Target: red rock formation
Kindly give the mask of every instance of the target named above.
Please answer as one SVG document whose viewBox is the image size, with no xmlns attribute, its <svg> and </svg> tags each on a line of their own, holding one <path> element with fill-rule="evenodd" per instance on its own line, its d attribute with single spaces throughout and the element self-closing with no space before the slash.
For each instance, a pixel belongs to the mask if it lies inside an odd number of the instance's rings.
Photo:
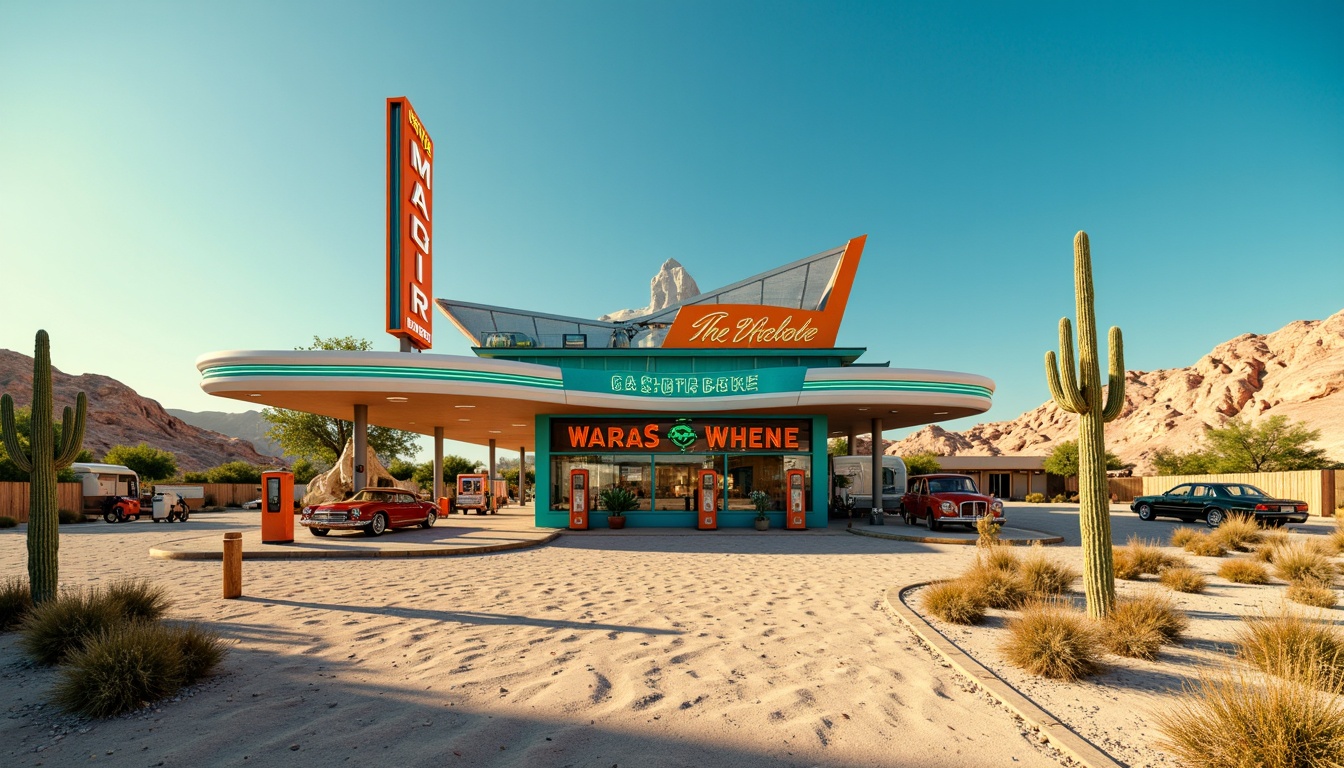
<svg viewBox="0 0 1344 768">
<path fill-rule="evenodd" d="M 83 445 L 99 460 L 109 448 L 117 444 L 136 445 L 142 442 L 174 454 L 180 471 L 198 471 L 231 461 L 244 461 L 252 464 L 279 465 L 283 460 L 259 454 L 249 442 L 192 426 L 169 414 L 155 401 L 140 396 L 133 390 L 115 379 L 95 374 L 67 375 L 53 368 L 53 387 L 57 419 L 63 406 L 73 405 L 77 392 L 84 391 L 88 398 L 87 426 Z M 0 349 L 0 391 L 12 395 L 18 407 L 30 405 L 32 396 L 32 358 L 19 353 Z"/>
<path fill-rule="evenodd" d="M 1234 416 L 1253 421 L 1278 414 L 1321 431 L 1321 439 L 1315 444 L 1336 460 L 1344 460 L 1344 314 L 1343 310 L 1322 321 L 1296 321 L 1268 335 L 1245 334 L 1219 345 L 1189 368 L 1127 373 L 1125 407 L 1120 417 L 1105 427 L 1107 449 L 1136 467 L 1136 473 L 1151 472 L 1150 455 L 1160 447 L 1185 452 L 1201 446 L 1205 426 L 1220 427 Z M 932 452 L 941 455 L 1047 454 L 1057 441 L 1076 439 L 1076 419 L 1049 402 L 1011 421 L 982 424 L 957 434 L 932 425 L 888 446 L 886 453 Z"/>
</svg>

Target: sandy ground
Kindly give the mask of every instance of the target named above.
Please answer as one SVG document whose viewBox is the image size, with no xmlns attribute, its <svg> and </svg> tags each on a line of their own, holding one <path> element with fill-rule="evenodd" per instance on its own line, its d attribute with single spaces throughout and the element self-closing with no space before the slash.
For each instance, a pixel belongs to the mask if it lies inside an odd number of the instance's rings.
<svg viewBox="0 0 1344 768">
<path fill-rule="evenodd" d="M 1063 684 L 1032 676 L 1005 663 L 999 647 L 1007 636 L 1005 624 L 1016 612 L 991 610 L 983 626 L 969 627 L 948 624 L 923 614 L 945 636 L 1036 703 L 1116 759 L 1134 767 L 1181 765 L 1178 760 L 1155 746 L 1160 736 L 1158 728 L 1185 681 L 1195 678 L 1199 671 L 1225 665 L 1233 652 L 1231 641 L 1243 625 L 1242 618 L 1277 614 L 1286 608 L 1311 615 L 1318 610 L 1285 601 L 1286 583 L 1273 579 L 1271 584 L 1260 586 L 1231 583 L 1214 575 L 1221 564 L 1231 557 L 1250 558 L 1248 554 L 1230 553 L 1224 558 L 1198 557 L 1171 546 L 1163 550 L 1183 557 L 1207 576 L 1209 585 L 1203 594 L 1181 594 L 1164 587 L 1151 575 L 1138 582 L 1117 580 L 1117 593 L 1122 597 L 1150 591 L 1169 596 L 1192 621 L 1181 643 L 1164 647 L 1158 659 L 1150 662 L 1107 655 L 1105 673 L 1073 684 Z M 1131 533 L 1166 544 L 1172 531 L 1182 525 L 1173 521 L 1140 522 L 1131 515 L 1122 516 L 1117 509 L 1113 511 L 1114 539 L 1123 543 Z M 1300 541 L 1310 535 L 1324 536 L 1333 527 L 1317 521 L 1306 526 L 1294 526 L 1293 540 Z M 1076 546 L 1052 547 L 1050 552 L 1082 571 L 1081 552 Z M 906 604 L 919 611 L 919 590 L 906 594 Z M 1337 609 L 1319 613 L 1338 621 L 1341 614 Z M 1073 595 L 1081 607 L 1082 595 Z M 1039 525 L 1050 525 L 1049 521 L 1035 521 Z"/>
<path fill-rule="evenodd" d="M 1059 766 L 1051 748 L 1035 745 L 1027 728 L 941 664 L 879 606 L 889 586 L 951 575 L 971 562 L 974 548 L 881 540 L 847 534 L 840 527 L 822 531 L 626 532 L 607 536 L 568 535 L 536 549 L 477 556 L 415 560 L 258 561 L 245 563 L 245 599 L 220 600 L 220 564 L 148 559 L 148 547 L 183 532 L 143 522 L 114 526 L 99 523 L 63 528 L 61 566 L 64 585 L 96 584 L 118 576 L 145 576 L 165 585 L 176 602 L 170 617 L 199 621 L 236 643 L 218 675 L 174 700 L 107 722 L 63 716 L 44 703 L 55 672 L 30 666 L 15 649 L 13 634 L 0 636 L 0 753 L 6 766 L 97 764 L 136 766 L 211 765 L 831 766 Z M 25 573 L 24 528 L 0 531 L 0 576 Z M 188 525 L 202 532 L 227 531 L 255 521 L 255 512 L 196 515 Z"/>
</svg>

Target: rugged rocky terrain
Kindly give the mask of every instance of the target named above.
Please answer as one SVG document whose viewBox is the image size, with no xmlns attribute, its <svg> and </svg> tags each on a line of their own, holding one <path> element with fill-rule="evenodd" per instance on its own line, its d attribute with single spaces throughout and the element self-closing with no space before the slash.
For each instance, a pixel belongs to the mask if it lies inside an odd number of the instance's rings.
<svg viewBox="0 0 1344 768">
<path fill-rule="evenodd" d="M 235 460 L 258 464 L 275 465 L 282 460 L 260 454 L 249 442 L 192 426 L 166 412 L 156 401 L 142 397 L 123 383 L 106 376 L 91 374 L 72 376 L 53 368 L 53 387 L 56 404 L 55 418 L 60 418 L 62 407 L 73 406 L 78 392 L 84 391 L 89 399 L 84 446 L 100 459 L 109 448 L 117 444 L 136 445 L 143 442 L 176 455 L 178 467 L 183 471 L 197 471 Z M 21 353 L 0 349 L 0 392 L 10 394 L 19 407 L 30 405 L 32 396 L 32 358 Z"/>
<path fill-rule="evenodd" d="M 171 408 L 166 408 L 167 413 L 197 427 L 250 442 L 259 452 L 269 455 L 282 455 L 283 451 L 280 446 L 269 439 L 266 434 L 272 425 L 263 419 L 260 411 L 250 410 L 239 413 L 230 413 L 214 411 L 195 412 Z"/>
<path fill-rule="evenodd" d="M 1189 368 L 1127 372 L 1125 407 L 1120 417 L 1106 426 L 1106 447 L 1142 474 L 1151 471 L 1150 456 L 1159 448 L 1187 451 L 1201 445 L 1206 424 L 1217 428 L 1235 416 L 1253 421 L 1279 414 L 1293 421 L 1303 421 L 1322 433 L 1317 445 L 1335 460 L 1344 460 L 1344 314 L 1343 310 L 1324 320 L 1296 321 L 1268 335 L 1245 334 L 1219 345 Z M 941 455 L 1047 454 L 1058 440 L 1076 439 L 1077 419 L 1049 402 L 1011 421 L 982 424 L 962 432 L 949 432 L 934 424 L 887 446 L 886 453 L 932 452 Z"/>
<path fill-rule="evenodd" d="M 636 309 L 622 309 L 597 318 L 602 321 L 619 322 L 656 311 L 699 294 L 700 292 L 695 281 L 679 262 L 674 259 L 668 259 L 661 266 L 658 272 L 650 281 L 650 303 L 647 307 Z"/>
</svg>

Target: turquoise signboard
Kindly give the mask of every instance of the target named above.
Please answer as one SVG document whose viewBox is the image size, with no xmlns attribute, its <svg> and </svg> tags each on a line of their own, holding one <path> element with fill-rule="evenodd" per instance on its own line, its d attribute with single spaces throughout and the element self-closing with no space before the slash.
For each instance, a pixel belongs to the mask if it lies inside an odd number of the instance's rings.
<svg viewBox="0 0 1344 768">
<path fill-rule="evenodd" d="M 645 373 L 626 371 L 606 371 L 575 369 L 564 369 L 563 374 L 564 385 L 566 389 L 608 394 L 619 394 L 643 397 L 678 398 L 717 398 L 750 395 L 788 393 L 801 391 L 807 368 L 773 368 L 744 371 L 721 371 L 701 373 Z"/>
</svg>

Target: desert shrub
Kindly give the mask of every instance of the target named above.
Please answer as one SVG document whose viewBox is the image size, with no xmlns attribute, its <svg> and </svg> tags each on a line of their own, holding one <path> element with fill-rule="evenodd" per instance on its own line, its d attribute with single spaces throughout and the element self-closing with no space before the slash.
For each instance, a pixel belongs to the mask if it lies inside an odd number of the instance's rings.
<svg viewBox="0 0 1344 768">
<path fill-rule="evenodd" d="M 1034 674 L 1061 680 L 1075 680 L 1097 672 L 1101 668 L 1099 663 L 1100 643 L 1094 627 L 1082 613 L 1058 603 L 1042 602 L 1029 605 L 1008 624 L 1009 637 L 1002 650 L 1009 662 Z"/>
<path fill-rule="evenodd" d="M 998 609 L 1009 609 L 1016 608 L 1024 603 L 1028 597 L 1027 591 L 1016 573 L 999 569 L 984 563 L 979 563 L 967 572 L 959 579 L 967 588 L 979 594 L 986 606 Z"/>
<path fill-rule="evenodd" d="M 1227 551 L 1222 542 L 1211 535 L 1198 532 L 1187 538 L 1183 546 L 1186 551 L 1198 556 L 1213 557 L 1222 557 Z"/>
<path fill-rule="evenodd" d="M 104 598 L 114 605 L 122 617 L 128 620 L 154 620 L 163 616 L 171 604 L 164 586 L 154 584 L 146 579 L 124 578 L 115 580 L 109 583 L 104 593 Z"/>
<path fill-rule="evenodd" d="M 1304 545 L 1291 545 L 1274 548 L 1273 562 L 1277 576 L 1288 582 L 1312 582 L 1324 585 L 1332 584 L 1336 573 L 1334 565 L 1327 556 L 1316 550 Z"/>
<path fill-rule="evenodd" d="M 1331 608 L 1337 603 L 1337 594 L 1331 587 L 1317 582 L 1304 581 L 1291 583 L 1286 591 L 1285 595 L 1289 600 L 1305 605 L 1321 608 Z"/>
<path fill-rule="evenodd" d="M 1066 592 L 1079 577 L 1078 572 L 1070 566 L 1052 561 L 1041 546 L 1033 546 L 1030 554 L 1021 560 L 1017 574 L 1022 585 L 1031 596 L 1040 597 L 1056 596 Z"/>
<path fill-rule="evenodd" d="M 1135 536 L 1131 536 L 1128 540 L 1124 549 L 1127 557 L 1131 559 L 1140 574 L 1158 574 L 1169 568 L 1187 565 L 1183 559 L 1165 553 L 1156 542 L 1142 540 Z"/>
<path fill-rule="evenodd" d="M 983 548 L 993 547 L 999 544 L 1000 538 L 1001 523 L 997 523 L 991 515 L 985 515 L 977 520 L 976 525 L 976 529 L 978 533 L 977 546 Z"/>
<path fill-rule="evenodd" d="M 1220 526 L 1212 532 L 1211 537 L 1229 550 L 1242 551 L 1249 551 L 1251 545 L 1258 544 L 1262 540 L 1263 533 L 1252 516 L 1233 514 L 1228 516 Z"/>
<path fill-rule="evenodd" d="M 1142 573 L 1137 563 L 1127 550 L 1113 547 L 1113 567 L 1115 576 L 1120 579 L 1134 581 L 1140 580 Z"/>
<path fill-rule="evenodd" d="M 91 637 L 84 647 L 70 655 L 53 692 L 53 700 L 66 711 L 94 717 L 108 717 L 136 709 L 172 694 L 180 688 L 184 680 L 179 647 L 173 629 L 156 622 L 132 622 L 106 629 Z"/>
<path fill-rule="evenodd" d="M 1297 681 L 1271 676 L 1262 681 L 1249 679 L 1243 674 L 1225 669 L 1211 674 L 1202 674 L 1197 684 L 1187 684 L 1185 692 L 1158 721 L 1163 737 L 1158 744 L 1175 755 L 1180 764 L 1194 768 L 1241 768 L 1248 766 L 1271 768 L 1327 767 L 1344 764 L 1344 698 L 1327 695 Z"/>
<path fill-rule="evenodd" d="M 0 632 L 13 630 L 21 624 L 32 608 L 31 591 L 27 581 L 19 577 L 9 577 L 0 582 Z"/>
<path fill-rule="evenodd" d="M 1176 591 L 1186 593 L 1201 593 L 1207 586 L 1207 580 L 1201 572 L 1193 568 L 1183 566 L 1165 569 L 1159 577 L 1162 584 Z"/>
<path fill-rule="evenodd" d="M 1024 501 L 1031 503 L 1043 503 L 1046 499 L 1045 495 L 1041 493 L 1029 493 L 1024 497 Z"/>
<path fill-rule="evenodd" d="M 1102 641 L 1105 648 L 1113 654 L 1134 658 L 1155 659 L 1161 644 L 1177 641 L 1188 625 L 1188 618 L 1165 596 L 1149 593 L 1138 597 L 1119 600 L 1103 621 Z"/>
<path fill-rule="evenodd" d="M 1057 494 L 1051 498 L 1051 503 L 1064 503 L 1067 501 L 1067 497 L 1063 494 Z"/>
<path fill-rule="evenodd" d="M 1248 618 L 1233 641 L 1239 657 L 1264 672 L 1284 677 L 1302 679 L 1304 675 L 1327 690 L 1339 691 L 1344 685 L 1344 635 L 1338 627 L 1320 615 L 1311 617 L 1286 612 L 1279 615 Z"/>
<path fill-rule="evenodd" d="M 193 623 L 175 628 L 177 645 L 182 667 L 183 684 L 190 684 L 210 674 L 223 659 L 226 649 L 223 641 L 218 634 L 201 628 Z"/>
<path fill-rule="evenodd" d="M 981 596 L 962 581 L 951 581 L 937 584 L 926 589 L 922 597 L 922 607 L 929 613 L 947 622 L 966 625 L 977 624 L 984 618 L 985 604 Z"/>
<path fill-rule="evenodd" d="M 1337 528 L 1329 535 L 1329 541 L 1336 554 L 1344 553 L 1344 529 Z"/>
<path fill-rule="evenodd" d="M 977 557 L 977 563 L 992 569 L 1009 573 L 1014 573 L 1019 569 L 1020 563 L 1016 552 L 1009 547 L 992 547 Z"/>
<path fill-rule="evenodd" d="M 8 516 L 0 516 L 0 529 L 17 527 L 18 523 L 18 519 Z"/>
<path fill-rule="evenodd" d="M 31 658 L 40 664 L 51 665 L 59 663 L 71 654 L 81 649 L 89 639 L 126 621 L 115 602 L 109 601 L 101 590 L 65 590 L 54 599 L 33 607 L 21 628 L 20 648 Z"/>
<path fill-rule="evenodd" d="M 84 517 L 82 513 L 67 509 L 60 509 L 58 512 L 58 524 L 76 524 L 85 522 Z"/>
<path fill-rule="evenodd" d="M 1268 582 L 1268 572 L 1263 564 L 1250 560 L 1238 558 L 1229 560 L 1223 563 L 1218 570 L 1218 576 L 1234 583 L 1251 584 L 1264 584 Z"/>
<path fill-rule="evenodd" d="M 1193 538 L 1204 534 L 1195 529 L 1186 527 L 1180 527 L 1174 530 L 1170 538 L 1170 545 L 1176 547 L 1184 547 L 1187 542 Z"/>
</svg>

